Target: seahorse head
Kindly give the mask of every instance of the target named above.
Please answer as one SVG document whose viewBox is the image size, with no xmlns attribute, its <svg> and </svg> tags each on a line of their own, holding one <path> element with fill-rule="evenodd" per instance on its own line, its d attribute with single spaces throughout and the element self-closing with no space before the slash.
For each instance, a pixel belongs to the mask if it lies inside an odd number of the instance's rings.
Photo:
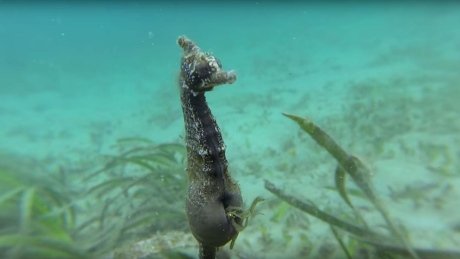
<svg viewBox="0 0 460 259">
<path fill-rule="evenodd" d="M 203 52 L 190 40 L 182 36 L 178 40 L 178 44 L 183 48 L 184 52 L 181 62 L 181 77 L 187 87 L 196 92 L 210 91 L 216 86 L 221 84 L 232 83 L 236 80 L 236 74 L 232 71 L 227 72 L 223 70 L 220 62 L 216 57 L 209 53 Z"/>
</svg>

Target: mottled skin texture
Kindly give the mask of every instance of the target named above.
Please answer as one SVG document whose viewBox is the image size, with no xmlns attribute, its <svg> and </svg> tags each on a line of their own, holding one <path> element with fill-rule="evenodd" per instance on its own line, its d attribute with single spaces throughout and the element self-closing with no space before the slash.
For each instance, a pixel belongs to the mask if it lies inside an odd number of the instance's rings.
<svg viewBox="0 0 460 259">
<path fill-rule="evenodd" d="M 217 248 L 224 245 L 238 235 L 237 225 L 241 225 L 242 219 L 229 212 L 243 210 L 243 203 L 239 187 L 232 179 L 228 171 L 228 163 L 225 156 L 225 146 L 218 126 L 206 102 L 205 92 L 220 84 L 233 83 L 236 79 L 236 75 L 232 72 L 223 71 L 220 63 L 214 56 L 203 52 L 191 41 L 184 37 L 179 37 L 178 43 L 184 51 L 181 61 L 181 67 L 179 83 L 180 93 L 185 125 L 185 139 L 187 150 L 187 170 L 189 181 L 188 194 L 186 202 L 187 215 L 191 231 L 200 244 L 200 258 L 214 258 Z"/>
</svg>

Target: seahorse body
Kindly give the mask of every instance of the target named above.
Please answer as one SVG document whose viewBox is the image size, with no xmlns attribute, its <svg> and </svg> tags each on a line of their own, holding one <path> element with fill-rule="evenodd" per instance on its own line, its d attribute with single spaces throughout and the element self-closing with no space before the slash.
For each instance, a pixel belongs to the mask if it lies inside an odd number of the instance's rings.
<svg viewBox="0 0 460 259">
<path fill-rule="evenodd" d="M 189 181 L 188 194 L 186 202 L 187 215 L 191 231 L 200 244 L 200 258 L 214 258 L 217 248 L 224 245 L 238 234 L 235 224 L 241 224 L 241 219 L 229 217 L 228 210 L 243 209 L 243 203 L 239 187 L 231 178 L 228 171 L 228 164 L 225 154 L 225 146 L 218 126 L 206 102 L 205 92 L 220 84 L 233 83 L 236 79 L 236 75 L 232 72 L 223 71 L 220 63 L 214 56 L 203 52 L 191 41 L 184 37 L 179 37 L 178 44 L 184 49 L 184 54 L 181 60 L 181 67 L 179 83 L 181 100 L 185 125 L 185 139 L 187 150 L 187 170 Z"/>
</svg>

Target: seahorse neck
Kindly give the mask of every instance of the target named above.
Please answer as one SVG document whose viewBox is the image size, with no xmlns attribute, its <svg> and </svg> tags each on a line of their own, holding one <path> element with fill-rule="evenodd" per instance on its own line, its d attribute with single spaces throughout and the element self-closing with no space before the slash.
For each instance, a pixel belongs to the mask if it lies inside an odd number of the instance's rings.
<svg viewBox="0 0 460 259">
<path fill-rule="evenodd" d="M 193 92 L 183 81 L 180 88 L 181 94 L 181 100 L 184 117 L 185 127 L 185 136 L 187 151 L 189 158 L 202 159 L 202 162 L 206 164 L 205 168 L 207 175 L 213 175 L 217 177 L 221 177 L 227 169 L 227 161 L 225 157 L 225 146 L 219 128 L 209 107 L 206 101 L 205 92 Z"/>
</svg>

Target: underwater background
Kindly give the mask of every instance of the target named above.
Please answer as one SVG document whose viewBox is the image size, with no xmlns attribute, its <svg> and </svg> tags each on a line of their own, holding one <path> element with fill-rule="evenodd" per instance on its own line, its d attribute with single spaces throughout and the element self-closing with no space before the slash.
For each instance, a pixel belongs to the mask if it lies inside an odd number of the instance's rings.
<svg viewBox="0 0 460 259">
<path fill-rule="evenodd" d="M 382 233 L 390 232 L 385 220 L 351 180 L 341 187 L 334 180 L 337 162 L 299 127 L 281 113 L 286 112 L 311 119 L 344 148 L 367 165 L 373 188 L 388 213 L 412 247 L 457 255 L 460 242 L 460 32 L 460 5 L 453 1 L 366 2 L 236 1 L 223 2 L 71 1 L 16 2 L 0 1 L 0 254 L 2 258 L 176 258 L 197 257 L 197 245 L 188 228 L 184 209 L 187 180 L 185 172 L 184 126 L 178 88 L 179 63 L 182 52 L 176 42 L 179 35 L 186 35 L 203 49 L 219 57 L 225 69 L 234 69 L 239 77 L 234 84 L 217 88 L 207 94 L 207 99 L 223 134 L 231 173 L 240 185 L 247 207 L 256 196 L 264 198 L 231 250 L 227 247 L 222 250 L 232 258 L 346 258 L 346 250 L 354 258 L 379 258 L 372 245 L 364 244 L 344 231 L 335 236 L 328 224 L 280 200 L 264 187 L 264 180 L 269 181 L 296 198 L 314 203 L 318 208 L 352 223 L 358 222 L 354 213 L 359 213 L 369 228 Z M 343 187 L 354 202 L 351 209 L 339 194 Z"/>
</svg>

